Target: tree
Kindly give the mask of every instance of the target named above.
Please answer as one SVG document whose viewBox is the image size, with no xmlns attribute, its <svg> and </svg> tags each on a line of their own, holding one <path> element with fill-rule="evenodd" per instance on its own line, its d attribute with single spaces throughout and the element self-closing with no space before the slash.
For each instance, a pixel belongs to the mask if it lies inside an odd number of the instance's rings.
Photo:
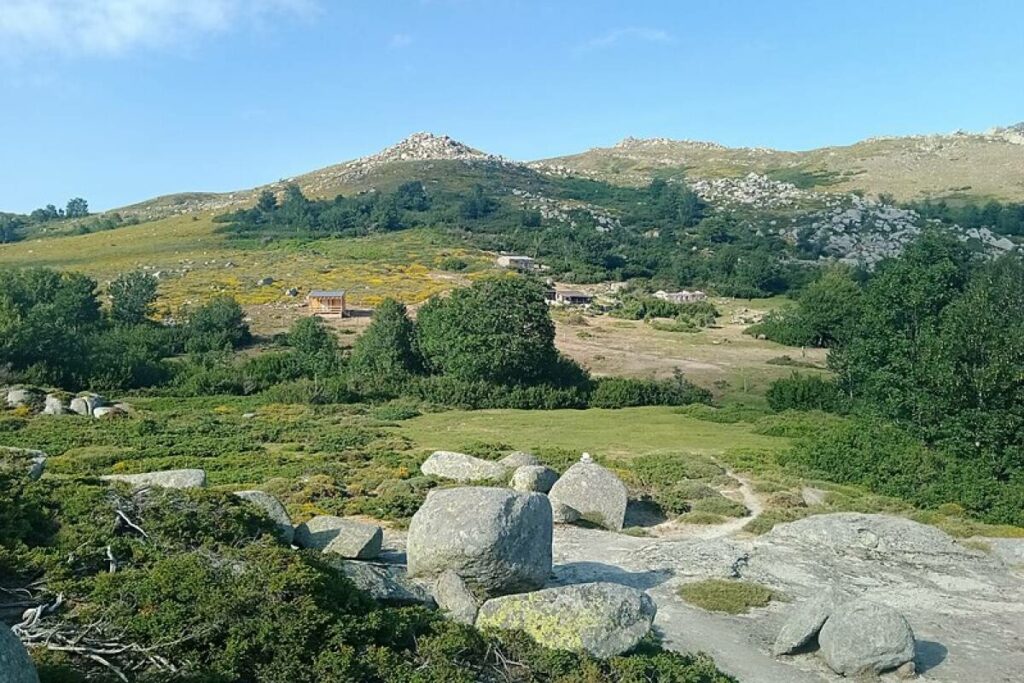
<svg viewBox="0 0 1024 683">
<path fill-rule="evenodd" d="M 241 347 L 252 339 L 245 319 L 244 311 L 234 298 L 224 295 L 214 297 L 190 313 L 185 329 L 185 347 L 188 352 L 197 353 Z"/>
<path fill-rule="evenodd" d="M 157 282 L 153 277 L 141 271 L 134 271 L 119 276 L 111 283 L 109 292 L 111 297 L 111 318 L 117 322 L 130 325 L 135 325 L 144 322 L 152 313 L 153 307 L 157 294 Z"/>
<path fill-rule="evenodd" d="M 350 377 L 359 393 L 382 396 L 397 396 L 410 377 L 422 372 L 422 361 L 417 350 L 415 328 L 408 316 L 404 305 L 392 299 L 385 299 L 375 311 L 371 324 L 355 344 L 349 362 Z"/>
<path fill-rule="evenodd" d="M 257 200 L 256 207 L 261 213 L 269 213 L 275 210 L 278 205 L 276 195 L 271 191 L 265 188 L 259 195 Z"/>
<path fill-rule="evenodd" d="M 78 197 L 69 200 L 67 203 L 64 216 L 68 218 L 76 218 L 85 217 L 89 215 L 88 203 L 85 199 Z"/>
<path fill-rule="evenodd" d="M 288 343 L 293 348 L 300 365 L 305 372 L 314 376 L 323 376 L 336 373 L 340 368 L 340 363 L 337 340 L 319 317 L 312 316 L 298 319 L 292 326 L 288 335 Z"/>
<path fill-rule="evenodd" d="M 554 328 L 542 288 L 539 284 L 516 277 L 485 280 L 455 291 L 447 298 L 434 298 L 424 305 L 417 316 L 417 338 L 428 367 L 434 373 L 450 375 L 463 380 L 482 381 L 508 385 L 531 384 L 546 379 L 560 360 L 554 345 Z"/>
<path fill-rule="evenodd" d="M 826 270 L 820 278 L 810 284 L 800 296 L 797 315 L 803 328 L 810 337 L 810 344 L 820 347 L 831 347 L 839 345 L 849 340 L 860 316 L 861 300 L 861 290 L 849 268 L 838 266 Z"/>
</svg>

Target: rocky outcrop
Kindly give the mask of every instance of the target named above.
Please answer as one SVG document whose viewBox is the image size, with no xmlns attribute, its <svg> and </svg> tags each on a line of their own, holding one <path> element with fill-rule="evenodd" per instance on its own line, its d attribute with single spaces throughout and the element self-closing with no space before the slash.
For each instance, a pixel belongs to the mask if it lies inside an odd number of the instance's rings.
<svg viewBox="0 0 1024 683">
<path fill-rule="evenodd" d="M 6 405 L 11 408 L 28 407 L 34 407 L 41 403 L 43 399 L 42 393 L 32 388 L 24 387 L 14 387 L 7 389 L 5 397 Z"/>
<path fill-rule="evenodd" d="M 821 655 L 831 669 L 844 676 L 859 676 L 867 674 L 875 674 L 902 666 L 913 661 L 915 653 L 915 641 L 913 632 L 903 615 L 888 606 L 864 599 L 859 599 L 837 607 L 824 623 L 818 636 Z"/>
<path fill-rule="evenodd" d="M 99 406 L 94 408 L 92 414 L 95 419 L 109 419 L 126 416 L 128 414 L 123 410 L 116 406 Z"/>
<path fill-rule="evenodd" d="M 539 588 L 551 573 L 553 524 L 550 505 L 544 494 L 520 493 L 501 488 L 465 487 L 431 491 L 411 520 L 406 547 L 410 575 L 416 577 L 436 577 L 447 570 L 455 571 L 473 590 L 483 595 L 498 595 Z"/>
<path fill-rule="evenodd" d="M 656 614 L 655 603 L 643 591 L 614 583 L 595 582 L 547 589 L 531 593 L 512 595 L 491 599 L 483 604 L 476 619 L 477 628 L 522 630 L 544 646 L 605 658 L 623 654 L 634 648 L 649 632 Z"/>
<path fill-rule="evenodd" d="M 51 393 L 46 395 L 44 399 L 44 405 L 42 414 L 54 416 L 66 414 L 70 410 L 67 401 L 60 395 Z"/>
<path fill-rule="evenodd" d="M 100 478 L 106 481 L 121 482 L 130 484 L 135 488 L 152 487 L 150 486 L 179 489 L 200 488 L 206 487 L 206 472 L 201 469 L 180 469 L 155 472 L 151 472 L 135 474 L 129 474 L 107 475 Z"/>
<path fill-rule="evenodd" d="M 73 412 L 82 416 L 92 417 L 96 408 L 104 406 L 106 402 L 104 398 L 96 394 L 85 394 L 72 399 L 70 403 L 70 410 Z"/>
<path fill-rule="evenodd" d="M 294 541 L 299 547 L 317 549 L 349 559 L 374 559 L 380 554 L 383 540 L 383 532 L 379 526 L 355 520 L 324 515 L 315 517 L 296 527 Z"/>
<path fill-rule="evenodd" d="M 485 460 L 466 454 L 448 451 L 435 451 L 420 467 L 423 474 L 460 482 L 486 481 L 490 480 L 503 479 L 507 473 L 506 468 L 498 463 Z"/>
<path fill-rule="evenodd" d="M 15 634 L 4 624 L 0 622 L 0 683 L 40 683 L 35 666 L 25 648 Z"/>
<path fill-rule="evenodd" d="M 595 463 L 582 461 L 571 466 L 552 487 L 549 495 L 553 505 L 560 504 L 565 505 L 577 511 L 582 519 L 615 531 L 622 530 L 628 498 L 626 487 L 618 477 L 609 470 Z"/>
<path fill-rule="evenodd" d="M 440 575 L 434 587 L 434 598 L 439 608 L 448 613 L 449 617 L 459 623 L 470 625 L 474 624 L 479 607 L 478 601 L 461 577 L 453 571 L 447 570 Z"/>
<path fill-rule="evenodd" d="M 557 472 L 548 467 L 539 465 L 527 465 L 516 468 L 509 485 L 517 491 L 548 493 L 559 478 Z"/>
<path fill-rule="evenodd" d="M 265 492 L 257 490 L 234 491 L 234 495 L 258 507 L 277 525 L 278 535 L 282 542 L 290 545 L 293 541 L 294 535 L 294 528 L 290 517 L 287 511 L 277 498 Z"/>
</svg>

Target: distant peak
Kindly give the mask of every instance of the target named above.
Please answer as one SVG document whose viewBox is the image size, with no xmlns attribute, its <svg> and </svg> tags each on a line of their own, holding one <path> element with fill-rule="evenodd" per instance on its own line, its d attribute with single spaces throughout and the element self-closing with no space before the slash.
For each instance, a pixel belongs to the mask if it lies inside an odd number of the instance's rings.
<svg viewBox="0 0 1024 683">
<path fill-rule="evenodd" d="M 418 132 L 375 154 L 358 160 L 363 163 L 384 163 L 398 161 L 437 160 L 499 160 L 500 158 L 480 151 L 454 139 L 447 135 L 439 135 L 428 132 Z"/>
<path fill-rule="evenodd" d="M 690 140 L 679 140 L 666 137 L 644 138 L 640 138 L 627 136 L 613 146 L 617 149 L 634 149 L 647 148 L 671 145 L 681 145 L 694 146 L 709 149 L 724 149 L 724 146 L 713 142 Z"/>
</svg>

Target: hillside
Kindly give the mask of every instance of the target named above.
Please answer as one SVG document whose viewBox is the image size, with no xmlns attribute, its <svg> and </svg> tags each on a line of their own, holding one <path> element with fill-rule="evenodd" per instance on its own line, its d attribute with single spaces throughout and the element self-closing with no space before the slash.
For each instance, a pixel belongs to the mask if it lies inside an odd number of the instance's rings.
<svg viewBox="0 0 1024 683">
<path fill-rule="evenodd" d="M 577 174 L 622 184 L 642 184 L 654 177 L 686 177 L 694 179 L 732 178 L 756 173 L 804 187 L 833 192 L 861 192 L 872 195 L 889 194 L 900 200 L 954 197 L 1024 201 L 1024 129 L 1020 124 L 979 134 L 958 132 L 947 135 L 872 138 L 852 145 L 793 152 L 761 148 L 729 148 L 714 143 L 679 140 L 626 138 L 612 147 L 591 149 L 583 153 L 534 162 L 530 165 L 545 172 Z"/>
</svg>

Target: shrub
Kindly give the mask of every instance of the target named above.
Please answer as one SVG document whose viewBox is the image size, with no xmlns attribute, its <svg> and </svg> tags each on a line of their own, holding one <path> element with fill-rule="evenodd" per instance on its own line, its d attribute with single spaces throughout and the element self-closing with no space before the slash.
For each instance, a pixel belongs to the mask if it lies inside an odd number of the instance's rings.
<svg viewBox="0 0 1024 683">
<path fill-rule="evenodd" d="M 694 512 L 704 512 L 729 517 L 743 517 L 749 515 L 749 510 L 742 504 L 720 495 L 716 497 L 708 497 L 702 498 L 693 502 L 691 507 Z"/>
<path fill-rule="evenodd" d="M 185 349 L 192 354 L 240 347 L 252 340 L 248 325 L 244 322 L 245 315 L 240 305 L 231 296 L 216 296 L 197 308 L 187 313 L 187 322 L 183 330 Z"/>
<path fill-rule="evenodd" d="M 699 525 L 715 525 L 724 523 L 728 520 L 720 515 L 708 512 L 693 511 L 685 513 L 678 517 L 677 521 L 684 523 Z"/>
<path fill-rule="evenodd" d="M 681 598 L 689 603 L 706 610 L 731 614 L 747 613 L 751 608 L 767 606 L 777 595 L 771 589 L 755 583 L 735 580 L 709 579 L 683 584 L 678 591 Z"/>
<path fill-rule="evenodd" d="M 650 380 L 612 377 L 600 378 L 595 381 L 595 387 L 590 397 L 590 406 L 598 408 L 616 408 L 658 405 L 680 406 L 696 403 L 709 403 L 711 398 L 710 392 L 689 382 L 678 372 L 672 379 L 662 380 Z"/>
<path fill-rule="evenodd" d="M 822 378 L 816 375 L 802 375 L 794 372 L 789 378 L 782 378 L 773 382 L 765 395 L 770 407 L 777 412 L 788 410 L 821 410 L 827 412 L 845 412 L 848 407 L 848 401 L 836 383 Z"/>
</svg>

